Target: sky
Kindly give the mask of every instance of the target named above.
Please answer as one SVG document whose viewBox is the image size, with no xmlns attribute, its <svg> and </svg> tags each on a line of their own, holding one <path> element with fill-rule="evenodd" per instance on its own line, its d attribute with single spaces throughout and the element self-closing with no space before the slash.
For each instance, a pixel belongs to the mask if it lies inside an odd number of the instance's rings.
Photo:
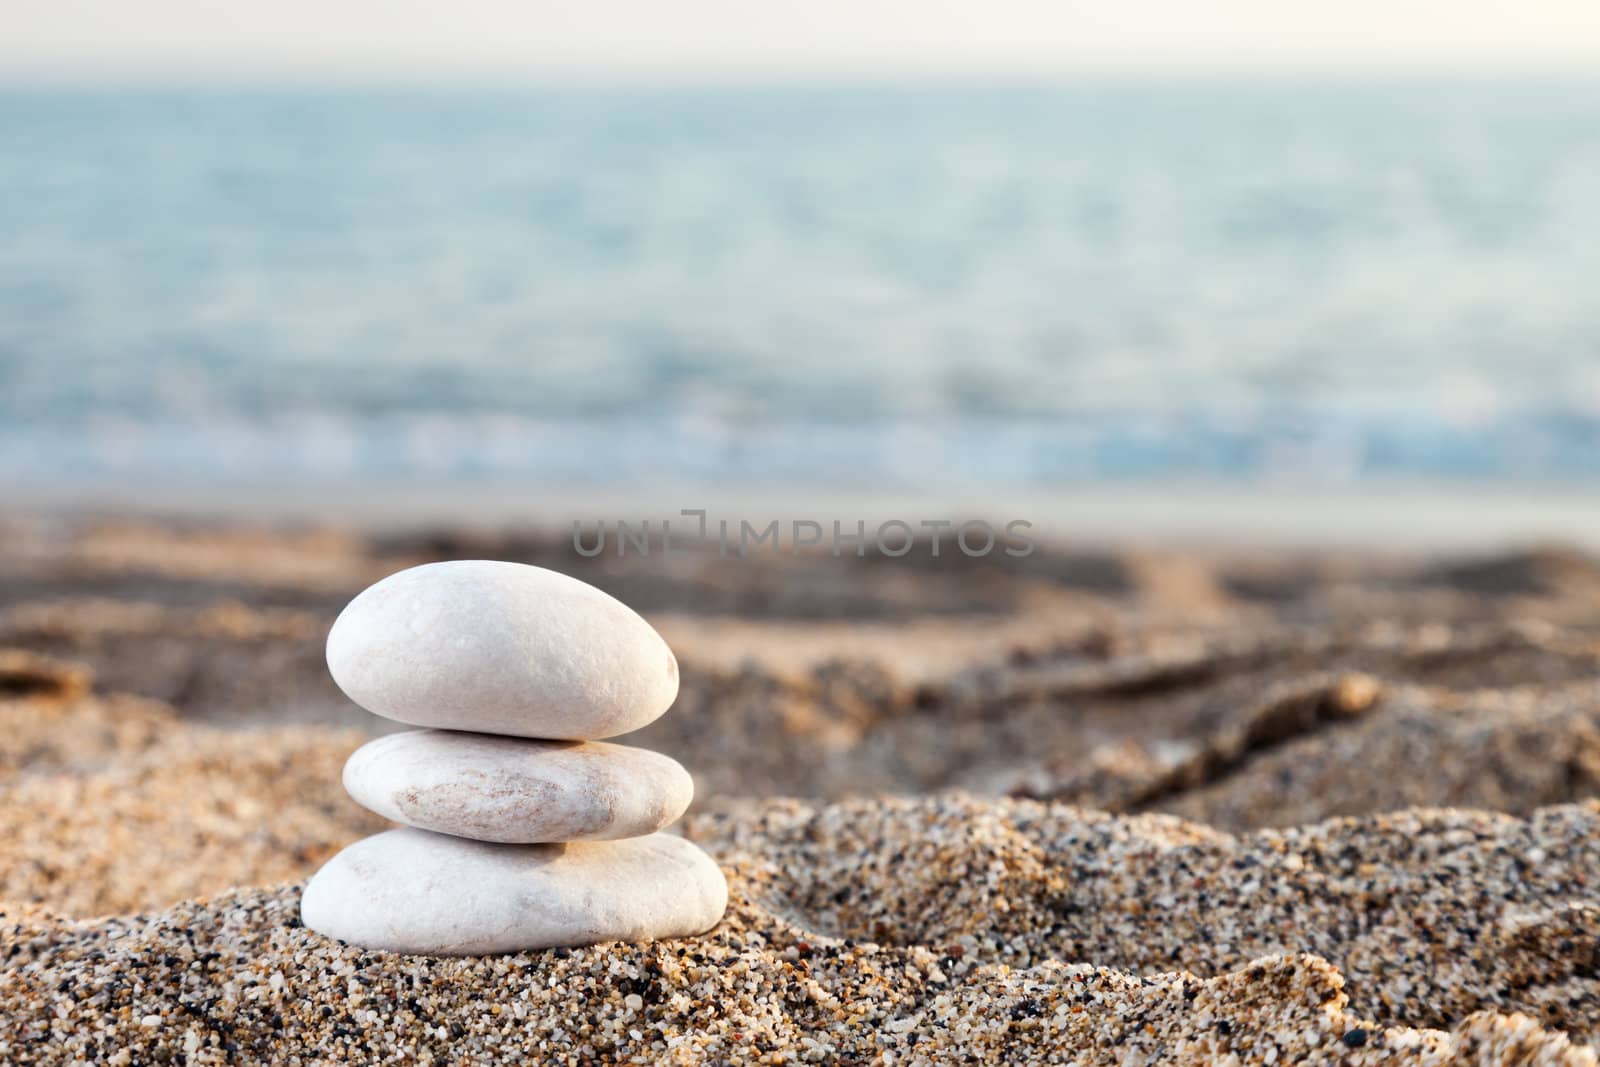
<svg viewBox="0 0 1600 1067">
<path fill-rule="evenodd" d="M 1399 75 L 1600 74 L 1600 2 L 1589 0 L 974 0 L 459 0 L 263 0 L 249 4 L 195 0 L 0 0 L 0 77 L 25 80 L 139 79 L 668 80 L 692 82 L 779 79 L 1357 74 Z"/>
</svg>

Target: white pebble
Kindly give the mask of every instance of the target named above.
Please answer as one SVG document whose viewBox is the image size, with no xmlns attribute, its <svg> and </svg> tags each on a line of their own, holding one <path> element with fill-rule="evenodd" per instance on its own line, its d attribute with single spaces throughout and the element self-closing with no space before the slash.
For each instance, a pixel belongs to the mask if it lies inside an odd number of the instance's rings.
<svg viewBox="0 0 1600 1067">
<path fill-rule="evenodd" d="M 670 757 L 643 749 L 601 742 L 551 742 L 424 729 L 395 734 L 366 743 L 349 758 L 343 772 L 344 787 L 354 799 L 377 814 L 403 824 L 477 840 L 507 843 L 537 843 L 614 839 L 646 835 L 668 826 L 683 814 L 693 797 L 693 780 L 685 769 Z"/>
<path fill-rule="evenodd" d="M 719 867 L 702 850 L 682 838 L 661 834 L 618 841 L 546 845 L 490 844 L 404 827 L 364 839 L 342 850 L 313 877 L 302 896 L 302 922 L 313 931 L 371 949 L 417 954 L 474 955 L 623 940 L 633 941 L 694 935 L 717 925 L 727 905 L 727 886 Z"/>
<path fill-rule="evenodd" d="M 551 739 L 590 740 L 637 730 L 661 715 L 676 697 L 679 679 L 676 660 L 660 636 L 636 613 L 612 597 L 580 581 L 547 569 L 509 562 L 474 560 L 428 564 L 393 573 L 356 596 L 335 621 L 327 643 L 328 668 L 341 689 L 369 712 L 414 725 Z"/>
</svg>

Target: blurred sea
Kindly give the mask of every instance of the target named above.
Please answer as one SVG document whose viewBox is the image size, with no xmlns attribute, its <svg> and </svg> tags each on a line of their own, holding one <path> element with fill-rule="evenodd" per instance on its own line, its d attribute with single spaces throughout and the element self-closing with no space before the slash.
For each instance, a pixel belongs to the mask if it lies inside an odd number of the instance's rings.
<svg viewBox="0 0 1600 1067">
<path fill-rule="evenodd" d="M 1412 479 L 1600 481 L 1600 83 L 1584 85 L 1086 85 L 1059 88 L 622 91 L 0 90 L 0 478 L 10 484 L 98 478 L 195 480 L 497 478 L 622 485 L 648 481 L 923 486 L 1191 480 L 1357 483 Z"/>
</svg>

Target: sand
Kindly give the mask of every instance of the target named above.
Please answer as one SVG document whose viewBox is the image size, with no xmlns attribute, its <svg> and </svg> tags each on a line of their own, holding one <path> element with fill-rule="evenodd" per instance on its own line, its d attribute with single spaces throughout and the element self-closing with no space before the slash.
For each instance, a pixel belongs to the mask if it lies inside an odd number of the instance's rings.
<svg viewBox="0 0 1600 1067">
<path fill-rule="evenodd" d="M 1594 1063 L 1600 1029 L 1600 563 L 1556 548 L 1472 558 L 1349 552 L 1183 552 L 1050 548 L 1014 565 L 956 560 L 581 560 L 561 536 L 520 530 L 386 531 L 11 518 L 0 534 L 0 1062 L 885 1062 Z M 683 827 L 730 875 L 729 918 L 700 939 L 460 960 L 397 957 L 340 946 L 298 925 L 303 880 L 337 848 L 384 825 L 341 793 L 342 759 L 384 725 L 347 704 L 327 680 L 319 647 L 338 605 L 378 575 L 424 559 L 471 555 L 539 561 L 597 583 L 641 608 L 679 651 L 684 691 L 674 712 L 634 737 L 694 769 L 700 794 Z"/>
</svg>

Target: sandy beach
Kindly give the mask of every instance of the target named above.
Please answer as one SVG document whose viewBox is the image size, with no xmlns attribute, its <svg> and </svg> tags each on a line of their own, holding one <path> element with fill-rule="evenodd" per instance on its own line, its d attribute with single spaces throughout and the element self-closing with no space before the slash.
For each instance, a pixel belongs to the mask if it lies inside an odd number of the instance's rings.
<svg viewBox="0 0 1600 1067">
<path fill-rule="evenodd" d="M 0 784 L 0 1058 L 8 1062 L 416 1062 L 1263 1063 L 1594 1063 L 1600 1008 L 1595 962 L 1600 936 L 1600 562 L 1574 548 L 1379 551 L 1371 546 L 1108 548 L 1045 540 L 1026 558 L 675 555 L 583 558 L 558 526 L 116 518 L 61 512 L 11 515 L 0 526 Z M 694 770 L 698 795 L 681 832 L 712 853 L 730 879 L 731 909 L 712 933 L 685 940 L 459 959 L 395 956 L 347 947 L 302 928 L 297 903 L 306 877 L 342 846 L 385 825 L 340 790 L 340 764 L 383 724 L 337 692 L 322 660 L 327 627 L 349 596 L 384 574 L 430 559 L 518 559 L 565 571 L 618 596 L 653 622 L 678 654 L 683 684 L 675 712 L 625 740 L 665 751 Z"/>
<path fill-rule="evenodd" d="M 384 1064 L 934 1067 L 1600 1064 L 1600 300 L 1600 19 L 1593 4 L 1206 4 L 848 4 L 424 5 L 281 0 L 244 18 L 225 5 L 22 3 L 0 29 L 0 1067 Z"/>
</svg>

